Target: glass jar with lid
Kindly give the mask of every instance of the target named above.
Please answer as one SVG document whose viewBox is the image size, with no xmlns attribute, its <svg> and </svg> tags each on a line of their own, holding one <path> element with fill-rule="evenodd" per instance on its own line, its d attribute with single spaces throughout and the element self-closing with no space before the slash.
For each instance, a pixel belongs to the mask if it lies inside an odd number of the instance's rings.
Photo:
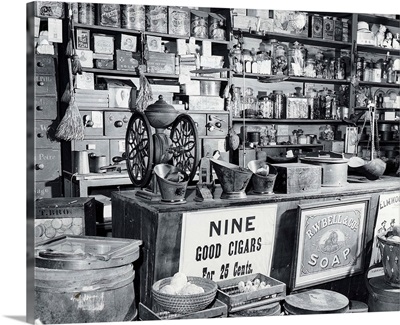
<svg viewBox="0 0 400 325">
<path fill-rule="evenodd" d="M 245 117 L 252 118 L 256 117 L 257 113 L 257 101 L 252 88 L 248 87 L 245 92 L 244 96 L 243 97 L 243 106 Z"/>
<path fill-rule="evenodd" d="M 274 118 L 274 109 L 273 102 L 270 97 L 271 96 L 260 96 L 258 100 L 258 113 L 257 117 L 262 118 L 270 119 Z"/>
<path fill-rule="evenodd" d="M 285 110 L 286 102 L 286 98 L 282 91 L 280 90 L 274 90 L 272 96 L 274 111 L 274 118 L 277 119 L 285 119 L 286 117 Z"/>
<path fill-rule="evenodd" d="M 288 74 L 287 69 L 288 71 L 288 59 L 287 57 L 288 51 L 287 47 L 284 43 L 276 42 L 274 43 L 273 44 L 273 58 L 272 62 L 273 72 L 274 75 L 286 75 Z"/>
<path fill-rule="evenodd" d="M 315 56 L 316 78 L 323 78 L 324 70 L 324 56 L 322 52 L 320 50 Z"/>
<path fill-rule="evenodd" d="M 239 87 L 235 87 L 233 88 L 232 103 L 232 114 L 234 118 L 242 117 L 241 116 L 242 107 L 241 92 L 241 88 Z"/>
<path fill-rule="evenodd" d="M 296 41 L 294 43 L 290 44 L 289 51 L 289 75 L 294 76 L 304 76 L 304 71 L 307 53 L 307 51 L 305 47 L 300 43 Z"/>
<path fill-rule="evenodd" d="M 315 59 L 312 58 L 308 58 L 306 62 L 305 71 L 304 69 L 305 73 L 304 75 L 307 77 L 314 78 L 316 77 L 316 66 Z"/>
<path fill-rule="evenodd" d="M 373 74 L 373 80 L 370 81 L 377 82 L 381 82 L 382 69 L 382 65 L 381 62 L 377 62 L 373 63 L 372 76 Z"/>
<path fill-rule="evenodd" d="M 251 73 L 252 71 L 252 65 L 253 57 L 251 51 L 247 49 L 243 49 L 242 52 L 242 59 L 243 71 L 245 71 L 247 73 Z"/>
<path fill-rule="evenodd" d="M 241 48 L 237 46 L 233 48 L 230 53 L 230 58 L 229 56 L 231 66 L 235 73 L 241 73 L 243 72 L 242 53 Z"/>
<path fill-rule="evenodd" d="M 372 71 L 372 65 L 370 61 L 365 61 L 365 64 L 363 72 L 363 81 L 369 82 L 373 80 Z"/>
</svg>

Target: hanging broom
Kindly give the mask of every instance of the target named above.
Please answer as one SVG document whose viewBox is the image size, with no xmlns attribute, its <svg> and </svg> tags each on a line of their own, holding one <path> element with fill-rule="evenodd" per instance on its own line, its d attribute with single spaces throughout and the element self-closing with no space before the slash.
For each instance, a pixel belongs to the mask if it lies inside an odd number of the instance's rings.
<svg viewBox="0 0 400 325">
<path fill-rule="evenodd" d="M 69 76 L 70 92 L 71 96 L 68 107 L 66 110 L 65 114 L 57 128 L 56 133 L 56 138 L 67 141 L 76 140 L 82 140 L 84 137 L 84 127 L 81 115 L 80 114 L 79 109 L 75 102 L 75 98 L 73 86 L 72 64 L 70 58 L 68 58 L 68 66 Z"/>
<path fill-rule="evenodd" d="M 65 52 L 65 54 L 68 59 L 72 57 L 74 53 L 72 37 L 71 38 L 72 20 L 72 13 L 71 4 L 69 4 L 69 17 L 67 33 L 68 41 Z M 70 102 L 71 98 L 70 83 L 68 82 L 61 98 L 61 102 L 68 103 Z"/>
<path fill-rule="evenodd" d="M 152 90 L 150 85 L 145 75 L 144 74 L 146 69 L 146 65 L 141 65 L 138 67 L 139 73 L 139 79 L 140 87 L 139 89 L 138 96 L 136 104 L 136 110 L 140 112 L 142 112 L 146 109 L 149 104 L 153 99 Z"/>
</svg>

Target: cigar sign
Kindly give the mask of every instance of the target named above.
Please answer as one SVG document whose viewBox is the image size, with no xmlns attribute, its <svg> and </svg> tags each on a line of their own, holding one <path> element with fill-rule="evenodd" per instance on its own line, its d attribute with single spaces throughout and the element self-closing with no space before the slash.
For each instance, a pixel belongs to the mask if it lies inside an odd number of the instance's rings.
<svg viewBox="0 0 400 325">
<path fill-rule="evenodd" d="M 362 198 L 358 200 L 346 200 L 327 202 L 323 202 L 311 205 L 300 205 L 298 209 L 299 213 L 297 240 L 296 245 L 295 264 L 292 288 L 297 289 L 322 283 L 349 276 L 362 271 L 363 265 L 364 234 L 365 220 L 369 202 L 369 199 Z"/>
<path fill-rule="evenodd" d="M 194 276 L 207 277 L 217 282 L 223 280 L 254 273 L 270 274 L 271 263 L 275 233 L 276 214 L 277 204 L 269 204 L 247 207 L 229 208 L 183 213 L 180 264 L 179 271 Z"/>
</svg>

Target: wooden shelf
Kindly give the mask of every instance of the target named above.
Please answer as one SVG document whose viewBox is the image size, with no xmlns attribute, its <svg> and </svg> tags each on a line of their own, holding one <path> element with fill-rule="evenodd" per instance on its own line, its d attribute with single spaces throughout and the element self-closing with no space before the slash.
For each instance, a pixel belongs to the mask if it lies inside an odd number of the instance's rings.
<svg viewBox="0 0 400 325">
<path fill-rule="evenodd" d="M 116 70 L 112 69 L 112 70 L 107 69 L 89 68 L 82 68 L 82 71 L 87 72 L 89 72 L 99 74 L 113 75 L 122 76 L 137 77 L 139 76 L 138 73 L 137 73 L 133 71 L 126 71 Z"/>
<path fill-rule="evenodd" d="M 179 77 L 179 75 L 175 74 L 165 74 L 151 73 L 147 73 L 147 72 L 143 74 L 148 78 L 168 79 L 178 79 Z"/>
<path fill-rule="evenodd" d="M 262 39 L 277 39 L 284 42 L 293 42 L 297 41 L 305 45 L 310 45 L 324 47 L 342 49 L 351 49 L 351 42 L 347 42 L 335 41 L 322 39 L 312 38 L 294 34 L 285 34 L 269 32 L 265 33 L 265 35 L 246 32 L 242 32 L 243 37 Z M 241 32 L 237 29 L 233 29 L 234 34 L 238 34 Z"/>
<path fill-rule="evenodd" d="M 361 81 L 359 81 L 359 85 L 362 86 L 370 86 L 377 87 L 394 88 L 400 88 L 400 85 L 398 84 L 389 83 L 379 82 Z"/>
<path fill-rule="evenodd" d="M 295 148 L 312 147 L 321 147 L 324 145 L 322 144 L 278 144 L 276 145 L 258 146 L 256 147 L 261 148 Z"/>
<path fill-rule="evenodd" d="M 400 120 L 395 121 L 391 120 L 377 120 L 378 124 L 399 124 L 400 122 Z M 360 120 L 356 123 L 361 124 L 365 123 L 364 122 L 364 120 Z M 366 124 L 369 125 L 370 121 L 367 121 Z"/>
<path fill-rule="evenodd" d="M 177 35 L 165 33 L 161 33 L 155 32 L 146 31 L 145 30 L 144 35 L 157 36 L 166 39 L 185 39 L 187 40 L 191 37 L 189 36 Z M 209 41 L 213 43 L 222 44 L 228 45 L 230 42 L 225 40 L 219 40 L 204 38 L 198 38 L 194 37 L 194 38 L 196 42 L 205 41 Z"/>
<path fill-rule="evenodd" d="M 350 82 L 346 80 L 330 79 L 316 78 L 304 77 L 288 76 L 287 79 L 286 79 L 281 82 L 296 82 L 309 83 L 330 84 L 350 84 Z M 266 77 L 269 75 L 250 73 L 245 73 L 245 77 L 247 78 L 256 79 Z M 238 78 L 243 78 L 243 74 L 238 74 L 236 73 L 232 76 Z"/>
<path fill-rule="evenodd" d="M 97 30 L 106 32 L 119 33 L 125 33 L 139 35 L 141 34 L 141 31 L 134 30 L 130 29 L 113 27 L 109 27 L 96 25 L 90 25 L 77 23 L 73 23 L 73 27 L 76 28 L 94 29 Z"/>
<path fill-rule="evenodd" d="M 400 56 L 400 51 L 399 49 L 387 48 L 380 47 L 371 45 L 367 45 L 357 44 L 357 51 L 360 52 L 364 52 L 382 54 L 386 54 L 389 52 L 390 55 L 395 56 Z"/>
<path fill-rule="evenodd" d="M 365 14 L 360 14 L 362 13 L 358 14 L 358 21 L 364 21 L 368 23 L 378 24 L 382 24 L 382 25 L 395 27 L 399 28 L 400 27 L 399 20 L 397 19 L 393 19 L 386 17 L 377 15 Z"/>
<path fill-rule="evenodd" d="M 313 119 L 273 119 L 251 118 L 246 118 L 245 121 L 247 123 L 261 123 L 266 124 L 264 123 L 273 124 L 280 124 L 284 123 L 291 124 L 328 124 L 339 123 L 343 123 L 342 120 L 323 120 L 317 119 L 319 120 Z M 239 122 L 237 123 L 243 122 L 243 118 L 234 118 L 233 117 L 232 122 Z"/>
</svg>

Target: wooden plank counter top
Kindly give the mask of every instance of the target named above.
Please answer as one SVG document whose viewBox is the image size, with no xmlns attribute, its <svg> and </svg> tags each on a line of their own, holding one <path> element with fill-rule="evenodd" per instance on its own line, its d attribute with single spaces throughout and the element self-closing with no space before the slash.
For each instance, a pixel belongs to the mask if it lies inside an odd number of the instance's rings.
<svg viewBox="0 0 400 325">
<path fill-rule="evenodd" d="M 258 204 L 284 202 L 300 200 L 327 198 L 333 198 L 338 199 L 347 197 L 350 195 L 360 195 L 373 193 L 390 191 L 400 189 L 400 177 L 383 176 L 382 178 L 374 181 L 369 181 L 364 177 L 351 177 L 347 185 L 342 187 L 321 187 L 321 191 L 311 192 L 306 192 L 290 194 L 283 194 L 277 193 L 270 195 L 263 195 L 248 193 L 246 199 L 233 199 L 235 200 L 220 199 L 222 189 L 217 185 L 214 195 L 214 200 L 199 202 L 193 200 L 195 196 L 195 188 L 188 188 L 186 195 L 186 203 L 180 204 L 176 204 L 164 203 L 157 200 L 152 201 L 143 199 L 136 196 L 136 190 L 130 191 L 122 191 L 114 194 L 123 200 L 133 200 L 137 204 L 151 211 L 160 213 L 171 212 L 190 211 L 208 209 L 251 205 Z"/>
</svg>

